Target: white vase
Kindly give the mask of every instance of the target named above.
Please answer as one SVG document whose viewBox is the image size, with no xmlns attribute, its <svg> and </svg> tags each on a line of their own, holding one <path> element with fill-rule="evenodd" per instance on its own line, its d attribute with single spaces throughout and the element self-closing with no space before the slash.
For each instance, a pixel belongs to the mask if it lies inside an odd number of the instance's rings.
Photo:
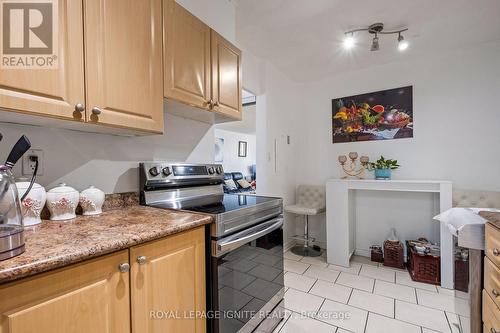
<svg viewBox="0 0 500 333">
<path fill-rule="evenodd" d="M 80 193 L 80 197 L 79 202 L 85 216 L 92 215 L 97 215 L 102 213 L 102 207 L 105 199 L 105 195 L 103 191 L 93 186 L 91 186 Z"/>
<path fill-rule="evenodd" d="M 56 187 L 52 189 L 47 192 L 47 206 L 49 210 L 51 215 L 50 220 L 67 220 L 72 219 L 76 217 L 75 211 L 79 201 L 79 193 L 74 188 L 70 187 L 63 183 L 61 183 Z"/>
<path fill-rule="evenodd" d="M 35 225 L 41 223 L 40 214 L 45 204 L 46 200 L 46 192 L 45 188 L 40 185 L 34 182 L 33 185 L 27 196 L 21 203 L 21 210 L 23 218 L 23 222 L 25 226 L 30 226 Z M 26 181 L 15 182 L 19 195 L 20 199 L 26 192 L 29 186 L 30 182 Z"/>
</svg>

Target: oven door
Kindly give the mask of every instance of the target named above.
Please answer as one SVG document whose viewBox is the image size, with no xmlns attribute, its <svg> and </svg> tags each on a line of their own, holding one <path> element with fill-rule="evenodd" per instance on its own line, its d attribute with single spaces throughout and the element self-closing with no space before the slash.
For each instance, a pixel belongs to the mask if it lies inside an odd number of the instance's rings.
<svg viewBox="0 0 500 333">
<path fill-rule="evenodd" d="M 212 295 L 210 308 L 217 314 L 211 321 L 211 331 L 221 333 L 252 332 L 258 328 L 259 332 L 272 332 L 284 316 L 284 310 L 281 303 L 284 295 L 283 240 L 283 219 L 281 215 L 260 224 L 224 238 L 212 241 L 211 286 Z"/>
</svg>

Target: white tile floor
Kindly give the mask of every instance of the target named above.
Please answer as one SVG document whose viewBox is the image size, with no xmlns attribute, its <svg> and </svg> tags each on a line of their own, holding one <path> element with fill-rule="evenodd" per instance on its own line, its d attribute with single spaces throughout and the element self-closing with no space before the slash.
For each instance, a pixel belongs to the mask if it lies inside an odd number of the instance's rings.
<svg viewBox="0 0 500 333">
<path fill-rule="evenodd" d="M 407 271 L 385 267 L 362 257 L 353 257 L 349 268 L 327 264 L 324 255 L 317 258 L 306 258 L 286 251 L 285 256 L 285 283 L 286 289 L 284 305 L 288 312 L 286 319 L 276 328 L 275 333 L 327 332 L 340 333 L 354 332 L 369 333 L 433 333 L 437 332 L 448 333 L 468 333 L 469 316 L 467 294 L 444 289 L 431 285 L 412 281 Z"/>
</svg>

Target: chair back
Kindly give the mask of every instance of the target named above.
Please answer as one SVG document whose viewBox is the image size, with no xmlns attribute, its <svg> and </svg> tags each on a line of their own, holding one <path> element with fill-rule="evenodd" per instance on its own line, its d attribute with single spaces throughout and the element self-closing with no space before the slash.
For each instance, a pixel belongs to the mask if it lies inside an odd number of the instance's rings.
<svg viewBox="0 0 500 333">
<path fill-rule="evenodd" d="M 302 206 L 310 208 L 315 208 L 322 209 L 326 207 L 325 188 L 324 186 L 306 185 L 299 185 L 297 188 L 297 203 L 295 204 Z"/>
<path fill-rule="evenodd" d="M 488 191 L 466 190 L 461 190 L 453 190 L 453 196 L 452 201 L 453 207 L 460 207 L 483 208 L 493 208 L 500 209 L 500 192 Z"/>
</svg>

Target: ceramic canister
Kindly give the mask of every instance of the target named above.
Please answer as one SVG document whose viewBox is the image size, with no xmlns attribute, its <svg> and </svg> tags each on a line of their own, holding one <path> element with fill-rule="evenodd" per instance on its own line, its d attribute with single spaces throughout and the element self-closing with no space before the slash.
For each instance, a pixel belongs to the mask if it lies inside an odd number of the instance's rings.
<svg viewBox="0 0 500 333">
<path fill-rule="evenodd" d="M 35 225 L 41 223 L 40 214 L 45 204 L 46 200 L 46 192 L 45 188 L 40 185 L 34 182 L 33 185 L 27 196 L 21 203 L 21 210 L 23 218 L 24 225 L 27 226 Z M 19 195 L 20 199 L 26 192 L 29 186 L 30 182 L 26 181 L 15 182 Z"/>
<path fill-rule="evenodd" d="M 61 182 L 57 187 L 53 188 L 47 192 L 47 206 L 51 214 L 50 220 L 65 220 L 72 219 L 76 217 L 75 211 L 79 201 L 79 192 L 73 188 Z"/>
<path fill-rule="evenodd" d="M 102 207 L 105 199 L 105 195 L 103 191 L 93 186 L 91 186 L 80 193 L 80 198 L 79 202 L 81 207 L 83 211 L 83 215 L 97 215 L 102 213 Z"/>
</svg>

